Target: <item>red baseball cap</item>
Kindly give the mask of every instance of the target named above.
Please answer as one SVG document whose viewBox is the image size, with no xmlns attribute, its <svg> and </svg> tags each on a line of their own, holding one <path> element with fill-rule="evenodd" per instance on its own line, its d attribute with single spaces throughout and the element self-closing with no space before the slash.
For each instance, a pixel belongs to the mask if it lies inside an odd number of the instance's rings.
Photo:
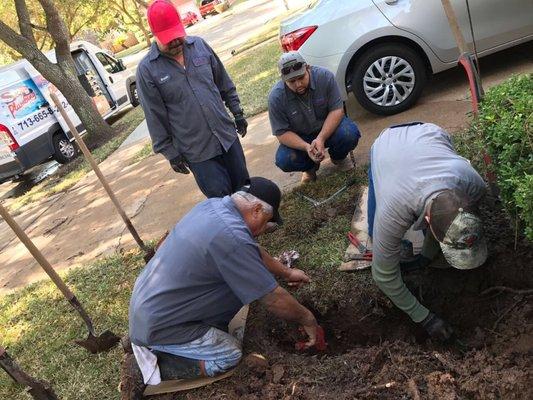
<svg viewBox="0 0 533 400">
<path fill-rule="evenodd" d="M 161 43 L 165 45 L 177 38 L 181 38 L 187 36 L 179 14 L 174 5 L 168 1 L 162 0 L 156 0 L 147 8 L 147 19 L 152 32 Z"/>
</svg>

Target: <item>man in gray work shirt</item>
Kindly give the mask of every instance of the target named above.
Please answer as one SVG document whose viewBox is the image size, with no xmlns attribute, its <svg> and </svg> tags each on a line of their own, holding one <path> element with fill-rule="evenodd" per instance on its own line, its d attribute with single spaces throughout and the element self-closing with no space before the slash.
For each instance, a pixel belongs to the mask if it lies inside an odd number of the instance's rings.
<svg viewBox="0 0 533 400">
<path fill-rule="evenodd" d="M 473 269 L 484 263 L 487 256 L 487 247 L 483 232 L 482 222 L 478 216 L 477 206 L 485 191 L 485 183 L 468 161 L 455 152 L 449 135 L 441 128 L 433 124 L 417 122 L 385 129 L 371 147 L 371 166 L 369 170 L 369 188 L 368 211 L 369 234 L 372 238 L 373 246 L 372 274 L 380 289 L 392 300 L 394 304 L 409 315 L 413 321 L 422 325 L 431 336 L 443 341 L 449 340 L 453 335 L 451 327 L 421 304 L 407 288 L 402 279 L 400 268 L 401 243 L 405 233 L 411 226 L 416 230 L 425 230 L 425 238 L 422 253 L 413 263 L 417 266 L 427 266 L 438 253 L 439 246 L 449 264 L 457 269 Z"/>
<path fill-rule="evenodd" d="M 156 364 L 147 361 L 155 353 L 161 363 L 174 354 L 173 379 L 200 376 L 212 376 L 222 373 L 235 366 L 241 358 L 241 345 L 228 331 L 228 323 L 243 305 L 259 300 L 275 316 L 300 324 L 309 337 L 308 346 L 313 345 L 316 339 L 317 323 L 312 313 L 278 285 L 273 275 L 284 278 L 292 287 L 309 282 L 307 275 L 300 270 L 286 267 L 258 246 L 255 238 L 265 232 L 270 222 L 280 223 L 279 208 L 282 193 L 273 182 L 261 177 L 252 177 L 249 183 L 231 196 L 208 199 L 199 204 L 180 220 L 136 280 L 131 299 L 129 313 L 129 330 L 134 353 L 146 384 L 153 375 Z M 162 368 L 162 379 L 169 379 Z"/>
<path fill-rule="evenodd" d="M 316 171 L 325 157 L 325 151 L 327 147 L 332 162 L 345 171 L 354 167 L 347 155 L 357 146 L 360 135 L 357 125 L 345 115 L 339 89 L 332 73 L 326 69 L 314 66 L 309 66 L 298 52 L 292 51 L 282 55 L 277 63 L 281 79 L 272 89 L 269 96 L 269 117 L 273 135 L 275 135 L 280 143 L 275 160 L 276 165 L 285 172 L 302 171 L 302 182 L 316 180 Z"/>
<path fill-rule="evenodd" d="M 248 175 L 244 154 L 236 132 L 245 137 L 247 125 L 236 89 L 219 58 L 204 40 L 198 37 L 187 36 L 177 10 L 169 1 L 155 0 L 147 10 L 148 21 L 155 38 L 148 53 L 140 62 L 137 71 L 137 85 L 140 101 L 144 111 L 153 146 L 154 153 L 162 153 L 176 172 L 187 174 L 191 170 L 200 189 L 206 197 L 222 197 L 232 193 L 246 182 Z M 229 117 L 226 107 L 231 111 L 235 119 Z"/>
</svg>

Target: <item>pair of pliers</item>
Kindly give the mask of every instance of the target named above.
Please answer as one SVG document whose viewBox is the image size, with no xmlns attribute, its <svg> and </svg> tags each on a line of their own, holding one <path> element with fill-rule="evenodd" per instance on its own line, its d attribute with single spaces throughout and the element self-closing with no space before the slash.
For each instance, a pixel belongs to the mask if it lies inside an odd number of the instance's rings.
<svg viewBox="0 0 533 400">
<path fill-rule="evenodd" d="M 358 254 L 352 255 L 348 258 L 351 260 L 357 260 L 368 261 L 372 261 L 372 259 L 373 257 L 371 252 L 368 252 L 364 254 Z"/>
<path fill-rule="evenodd" d="M 360 253 L 365 256 L 369 254 L 371 258 L 372 256 L 372 252 L 368 250 L 364 244 L 350 231 L 347 235 L 350 242 L 355 246 L 356 246 Z"/>
</svg>

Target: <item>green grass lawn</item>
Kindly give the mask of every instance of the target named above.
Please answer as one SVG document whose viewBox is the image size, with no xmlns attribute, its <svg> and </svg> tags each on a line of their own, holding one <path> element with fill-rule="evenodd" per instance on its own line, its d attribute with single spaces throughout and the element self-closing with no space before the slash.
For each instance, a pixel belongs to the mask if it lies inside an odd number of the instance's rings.
<svg viewBox="0 0 533 400">
<path fill-rule="evenodd" d="M 268 94 L 274 83 L 278 81 L 279 77 L 277 69 L 277 62 L 281 53 L 281 49 L 277 41 L 270 41 L 256 47 L 230 60 L 226 65 L 227 70 L 236 85 L 238 93 L 247 116 L 251 116 L 267 110 L 268 100 Z"/>
<path fill-rule="evenodd" d="M 13 294 L 0 297 L 0 342 L 21 367 L 36 378 L 47 380 L 62 400 L 98 400 L 118 398 L 119 373 L 122 350 L 117 348 L 107 353 L 91 355 L 73 343 L 75 339 L 86 338 L 87 334 L 84 324 L 51 282 L 46 280 L 29 286 Z M 319 291 L 325 299 L 336 281 L 347 277 L 335 273 L 334 268 L 341 263 L 344 251 L 348 244 L 346 237 L 359 186 L 355 185 L 332 202 L 316 210 L 295 192 L 285 194 L 280 211 L 285 224 L 277 231 L 261 238 L 261 242 L 274 256 L 285 250 L 296 249 L 302 254 L 299 267 L 310 271 L 320 269 L 331 272 L 327 280 L 314 282 L 305 291 L 314 290 Z M 136 277 L 143 266 L 142 255 L 137 250 L 101 260 L 90 266 L 72 270 L 64 276 L 67 282 L 94 320 L 98 333 L 108 328 L 118 335 L 127 333 L 127 318 L 129 298 Z M 349 177 L 355 175 L 361 184 L 364 180 L 364 168 L 346 173 L 339 172 L 299 189 L 309 196 L 322 199 L 332 194 L 346 182 Z M 0 372 L 0 399 L 20 400 L 29 398 L 21 388 L 14 384 L 6 374 Z"/>
<path fill-rule="evenodd" d="M 114 55 L 118 58 L 123 58 L 127 56 L 135 54 L 147 48 L 147 45 L 143 39 L 141 42 L 136 45 L 133 46 L 119 52 Z"/>
</svg>

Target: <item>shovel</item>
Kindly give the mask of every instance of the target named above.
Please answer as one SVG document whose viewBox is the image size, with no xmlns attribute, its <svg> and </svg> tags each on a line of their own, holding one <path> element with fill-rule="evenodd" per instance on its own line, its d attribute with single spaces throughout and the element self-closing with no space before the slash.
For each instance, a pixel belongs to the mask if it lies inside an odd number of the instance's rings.
<svg viewBox="0 0 533 400">
<path fill-rule="evenodd" d="M 144 259 L 146 263 L 153 257 L 154 251 L 144 244 L 138 233 L 134 227 L 131 221 L 127 216 L 120 203 L 116 197 L 97 164 L 92 155 L 79 134 L 76 128 L 68 116 L 60 101 L 55 93 L 50 93 L 50 95 L 62 117 L 67 124 L 71 133 L 74 137 L 82 152 L 94 171 L 101 183 L 117 210 L 140 249 L 145 253 Z"/>
<path fill-rule="evenodd" d="M 87 339 L 83 340 L 76 340 L 75 342 L 86 349 L 93 354 L 111 349 L 119 342 L 120 338 L 108 330 L 104 331 L 99 337 L 95 333 L 92 321 L 87 313 L 71 290 L 66 285 L 51 265 L 13 218 L 0 202 L 0 214 L 7 223 L 41 266 L 72 306 L 80 315 L 87 327 L 89 333 Z"/>
<path fill-rule="evenodd" d="M 48 382 L 42 381 L 32 377 L 22 370 L 16 362 L 11 357 L 4 348 L 0 346 L 0 367 L 17 383 L 25 387 L 26 391 L 36 400 L 57 400 L 59 399 Z"/>
</svg>

